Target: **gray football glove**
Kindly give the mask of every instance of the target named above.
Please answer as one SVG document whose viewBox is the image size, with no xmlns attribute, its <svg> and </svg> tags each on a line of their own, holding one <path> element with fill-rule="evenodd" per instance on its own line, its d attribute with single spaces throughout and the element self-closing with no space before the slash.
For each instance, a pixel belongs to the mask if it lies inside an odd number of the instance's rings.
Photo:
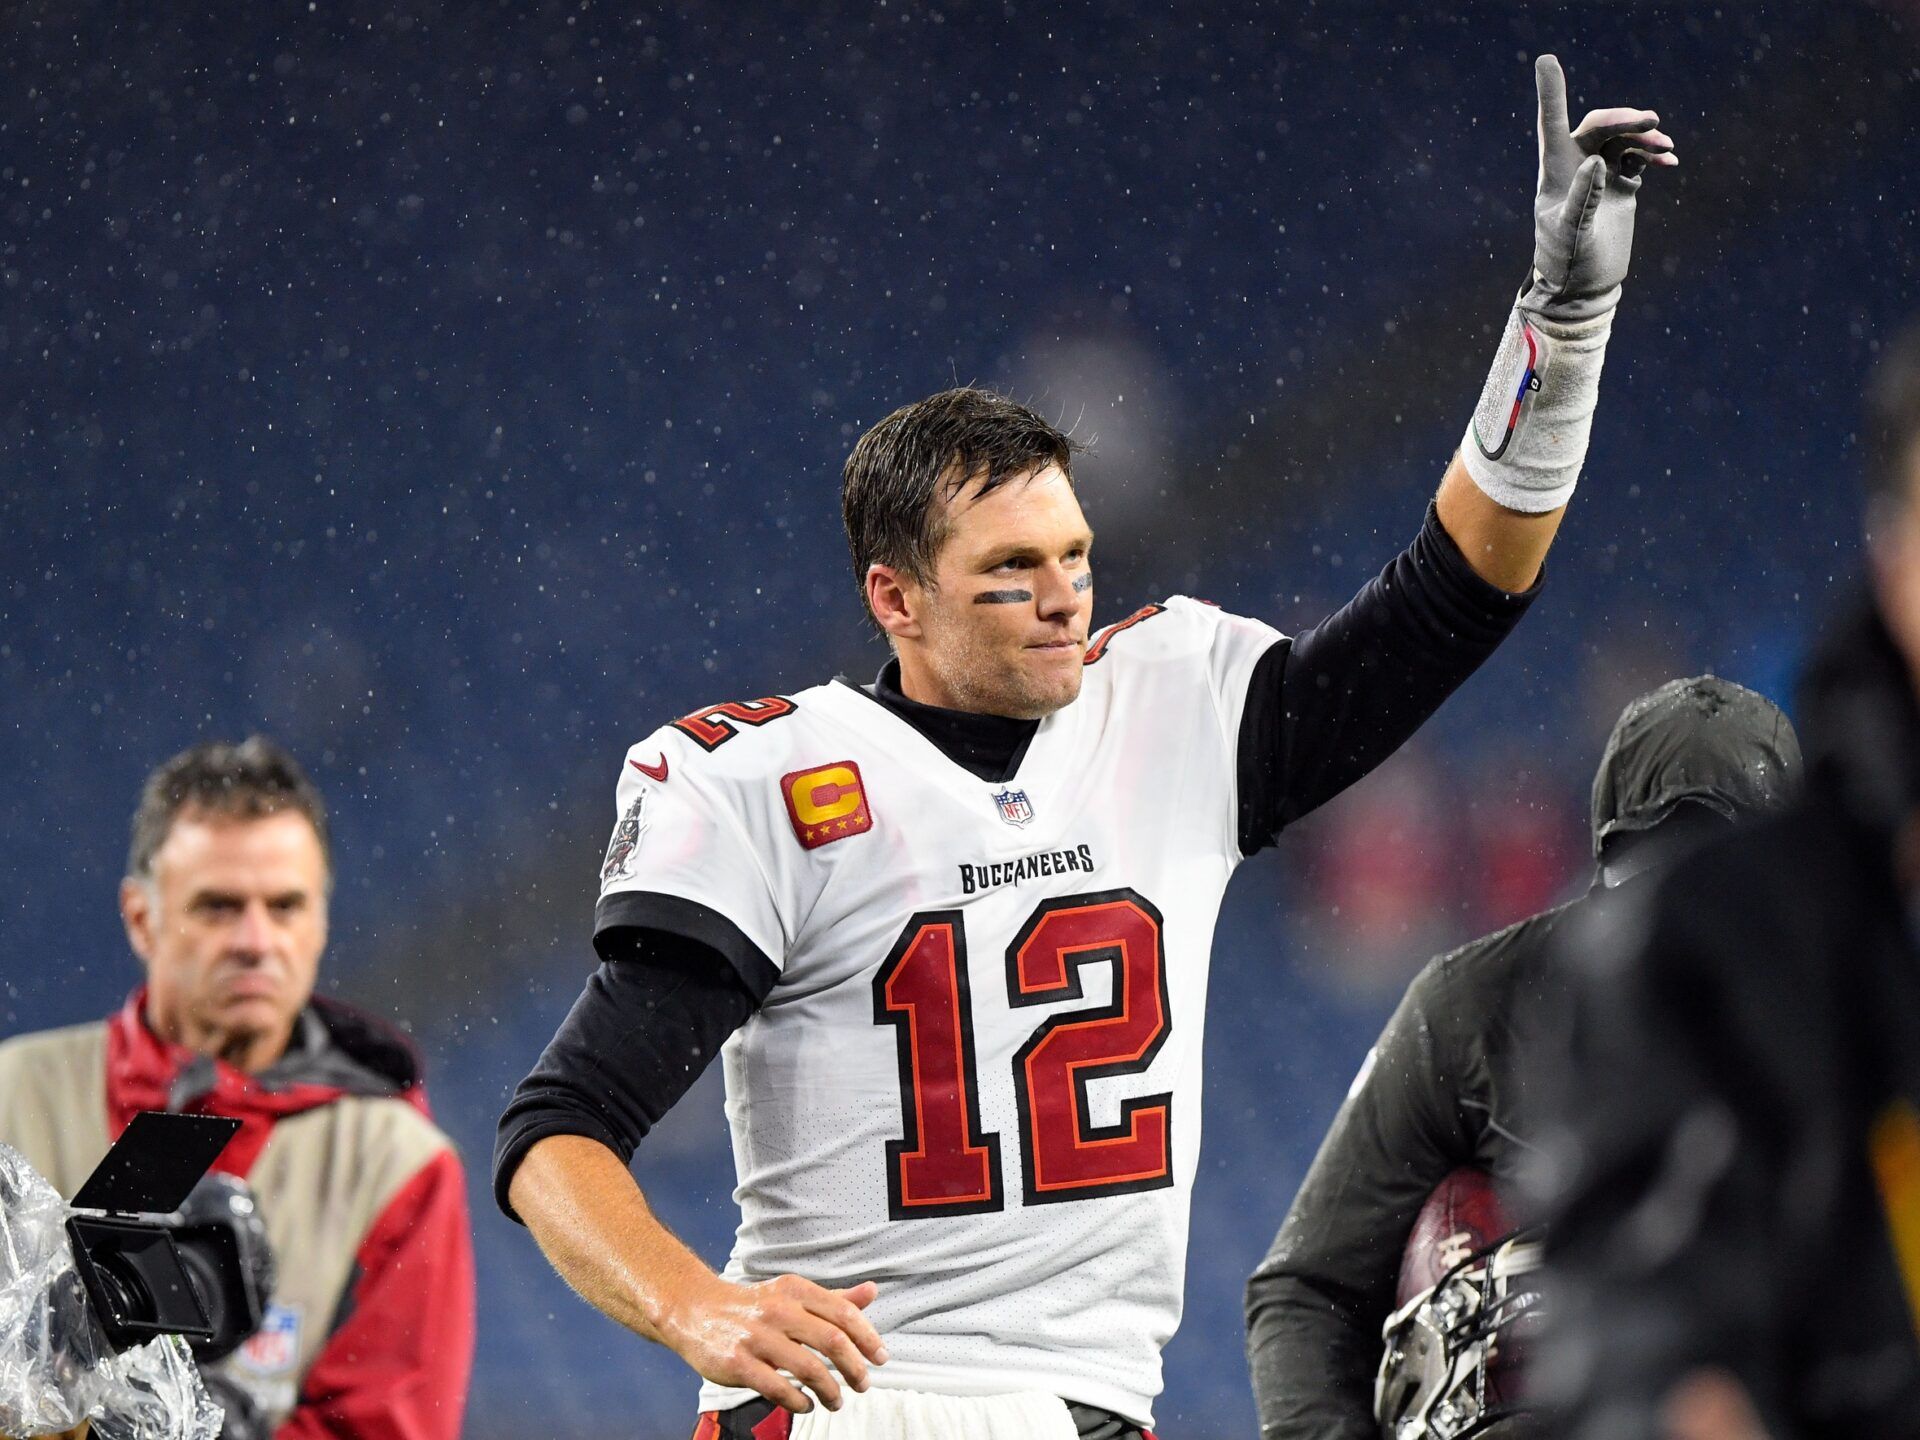
<svg viewBox="0 0 1920 1440">
<path fill-rule="evenodd" d="M 1535 206 L 1536 240 L 1533 272 L 1510 314 L 1488 381 L 1462 443 L 1461 460 L 1481 491 L 1507 509 L 1538 514 L 1568 503 L 1584 461 L 1613 315 L 1629 266 L 1636 195 L 1646 167 L 1677 165 L 1671 140 L 1659 131 L 1653 112 L 1622 108 L 1589 112 L 1576 132 L 1568 129 L 1564 78 L 1557 60 L 1551 55 L 1536 59 L 1540 166 Z"/>
<path fill-rule="evenodd" d="M 1520 308 L 1552 322 L 1574 323 L 1598 317 L 1616 307 L 1630 262 L 1636 195 L 1647 165 L 1678 165 L 1672 141 L 1658 129 L 1658 116 L 1650 111 L 1615 107 L 1588 113 L 1577 130 L 1569 131 L 1565 78 L 1556 57 L 1545 54 L 1535 61 L 1538 102 L 1539 173 L 1535 205 L 1534 273 L 1518 302 Z"/>
</svg>

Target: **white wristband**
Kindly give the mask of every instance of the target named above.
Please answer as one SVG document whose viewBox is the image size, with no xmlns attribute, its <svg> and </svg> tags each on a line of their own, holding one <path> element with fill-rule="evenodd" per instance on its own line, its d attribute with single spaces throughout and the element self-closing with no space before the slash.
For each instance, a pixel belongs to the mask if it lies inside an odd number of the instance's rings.
<svg viewBox="0 0 1920 1440">
<path fill-rule="evenodd" d="M 1590 320 L 1572 323 L 1550 321 L 1517 307 L 1510 315 L 1488 382 L 1461 445 L 1461 457 L 1471 478 L 1487 496 L 1508 509 L 1540 514 L 1563 506 L 1572 495 L 1584 460 L 1612 321 L 1612 310 Z"/>
</svg>

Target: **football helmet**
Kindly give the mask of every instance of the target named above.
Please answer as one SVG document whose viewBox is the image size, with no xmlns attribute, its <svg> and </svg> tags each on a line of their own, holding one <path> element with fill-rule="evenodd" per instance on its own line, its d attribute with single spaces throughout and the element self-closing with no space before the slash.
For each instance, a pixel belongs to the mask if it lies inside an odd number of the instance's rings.
<svg viewBox="0 0 1920 1440">
<path fill-rule="evenodd" d="M 1541 1318 L 1536 1273 L 1542 1262 L 1539 1230 L 1504 1231 L 1489 1178 L 1479 1171 L 1460 1171 L 1447 1178 L 1426 1205 L 1412 1235 L 1402 1274 L 1401 1303 L 1382 1327 L 1384 1351 L 1374 1390 L 1374 1413 L 1387 1440 L 1444 1440 L 1528 1434 L 1531 1427 L 1517 1381 L 1523 1346 Z M 1439 1278 L 1408 1296 L 1410 1285 L 1437 1272 Z"/>
</svg>

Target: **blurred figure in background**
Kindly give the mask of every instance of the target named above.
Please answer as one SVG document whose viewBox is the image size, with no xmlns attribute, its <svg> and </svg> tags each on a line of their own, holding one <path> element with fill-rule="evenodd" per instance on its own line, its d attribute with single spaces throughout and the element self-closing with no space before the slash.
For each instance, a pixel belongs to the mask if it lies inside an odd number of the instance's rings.
<svg viewBox="0 0 1920 1440">
<path fill-rule="evenodd" d="M 1313 899 L 1301 924 L 1303 950 L 1316 983 L 1333 993 L 1385 998 L 1402 990 L 1412 972 L 1408 957 L 1430 955 L 1459 931 L 1453 926 L 1450 857 L 1458 848 L 1457 817 L 1446 775 L 1433 756 L 1416 742 L 1406 748 L 1342 805 L 1317 818 L 1320 832 L 1307 865 Z"/>
<path fill-rule="evenodd" d="M 1602 908 L 1566 936 L 1566 962 L 1577 971 L 1568 1061 L 1542 1071 L 1551 1082 L 1538 1171 L 1526 1168 L 1544 1203 L 1555 1337 L 1534 1375 L 1543 1398 L 1567 1407 L 1565 1434 L 1583 1440 L 1751 1440 L 1758 1435 L 1876 1440 L 1920 1436 L 1920 802 L 1920 330 L 1910 330 L 1884 361 L 1870 407 L 1869 596 L 1839 622 L 1804 674 L 1801 711 L 1811 762 L 1806 796 L 1784 815 L 1702 849 L 1621 906 Z"/>
<path fill-rule="evenodd" d="M 1247 1294 L 1248 1352 L 1263 1435 L 1270 1440 L 1375 1440 L 1374 1379 L 1382 1358 L 1382 1324 L 1396 1308 L 1396 1284 L 1417 1216 L 1438 1185 L 1460 1166 L 1510 1178 L 1532 1126 L 1517 1040 L 1529 1010 L 1562 982 L 1549 957 L 1550 937 L 1589 901 L 1582 897 L 1434 959 L 1417 977 L 1359 1073 Z M 1799 747 L 1790 721 L 1765 697 L 1710 675 L 1670 682 L 1630 703 L 1612 732 L 1593 783 L 1591 811 L 1595 876 L 1589 898 L 1670 863 L 1701 837 L 1784 801 L 1801 768 Z"/>
<path fill-rule="evenodd" d="M 1551 761 L 1552 750 L 1517 740 L 1491 748 L 1475 759 L 1456 783 L 1472 797 L 1465 809 L 1463 835 L 1455 850 L 1453 886 L 1472 929 L 1484 934 L 1505 928 L 1571 898 L 1587 880 L 1593 846 L 1588 815 L 1580 782 L 1567 773 L 1568 760 Z M 1576 752 L 1584 758 L 1590 747 L 1582 742 Z M 1608 712 L 1618 717 L 1625 701 Z M 1605 749 L 1606 734 L 1593 737 Z"/>
<path fill-rule="evenodd" d="M 205 1368 L 210 1390 L 227 1411 L 226 1438 L 452 1440 L 460 1431 L 473 1345 L 473 1264 L 462 1168 L 449 1140 L 429 1120 L 419 1058 L 394 1026 L 312 992 L 326 941 L 331 862 L 323 800 L 295 760 L 258 736 L 241 744 L 207 743 L 176 756 L 149 776 L 136 816 L 120 907 L 128 938 L 147 976 L 110 1020 L 14 1038 L 0 1045 L 0 1135 L 66 1195 L 71 1196 L 137 1112 L 165 1110 L 226 1116 L 242 1123 L 214 1168 L 249 1182 L 275 1258 L 276 1283 L 260 1329 L 231 1356 Z"/>
</svg>

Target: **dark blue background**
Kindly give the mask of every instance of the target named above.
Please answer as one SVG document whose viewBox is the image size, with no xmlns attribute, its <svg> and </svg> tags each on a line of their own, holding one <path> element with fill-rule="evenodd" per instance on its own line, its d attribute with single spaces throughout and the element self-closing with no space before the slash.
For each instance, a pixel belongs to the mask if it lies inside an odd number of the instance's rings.
<svg viewBox="0 0 1920 1440">
<path fill-rule="evenodd" d="M 336 807 L 340 879 L 328 985 L 407 1020 L 428 1049 L 437 1104 L 473 1169 L 485 1313 L 469 1434 L 682 1434 L 692 1425 L 686 1372 L 575 1301 L 483 1190 L 492 1118 L 584 978 L 593 882 L 623 747 L 674 713 L 878 667 L 849 583 L 835 487 L 851 439 L 895 405 L 963 379 L 1002 386 L 1104 440 L 1081 470 L 1107 619 L 1177 590 L 1297 628 L 1339 601 L 1410 536 L 1472 405 L 1531 241 L 1533 53 L 1562 54 L 1575 103 L 1655 105 L 1685 162 L 1649 183 L 1587 473 L 1534 614 L 1414 750 L 1247 870 L 1222 920 L 1187 1322 L 1170 1349 L 1160 1430 L 1172 1438 L 1253 1433 L 1240 1347 L 1239 1292 L 1398 983 L 1425 954 L 1507 916 L 1461 828 L 1531 816 L 1554 887 L 1581 883 L 1581 795 L 1617 705 L 1643 683 L 1708 666 L 1785 699 L 1795 656 L 1858 570 L 1851 431 L 1864 371 L 1913 304 L 1913 39 L 1893 9 L 1863 5 L 1524 5 L 1133 8 L 355 3 L 302 6 L 14 6 L 0 22 L 0 837 L 0 1031 L 104 1014 L 135 978 L 112 902 L 135 792 L 152 764 L 195 739 L 266 729 L 296 748 Z M 639 1174 L 670 1220 L 716 1261 L 731 1237 L 730 1163 L 710 1082 L 641 1151 Z M 1419 921 L 1351 933 L 1332 878 L 1397 814 L 1436 879 L 1418 895 Z"/>
</svg>

